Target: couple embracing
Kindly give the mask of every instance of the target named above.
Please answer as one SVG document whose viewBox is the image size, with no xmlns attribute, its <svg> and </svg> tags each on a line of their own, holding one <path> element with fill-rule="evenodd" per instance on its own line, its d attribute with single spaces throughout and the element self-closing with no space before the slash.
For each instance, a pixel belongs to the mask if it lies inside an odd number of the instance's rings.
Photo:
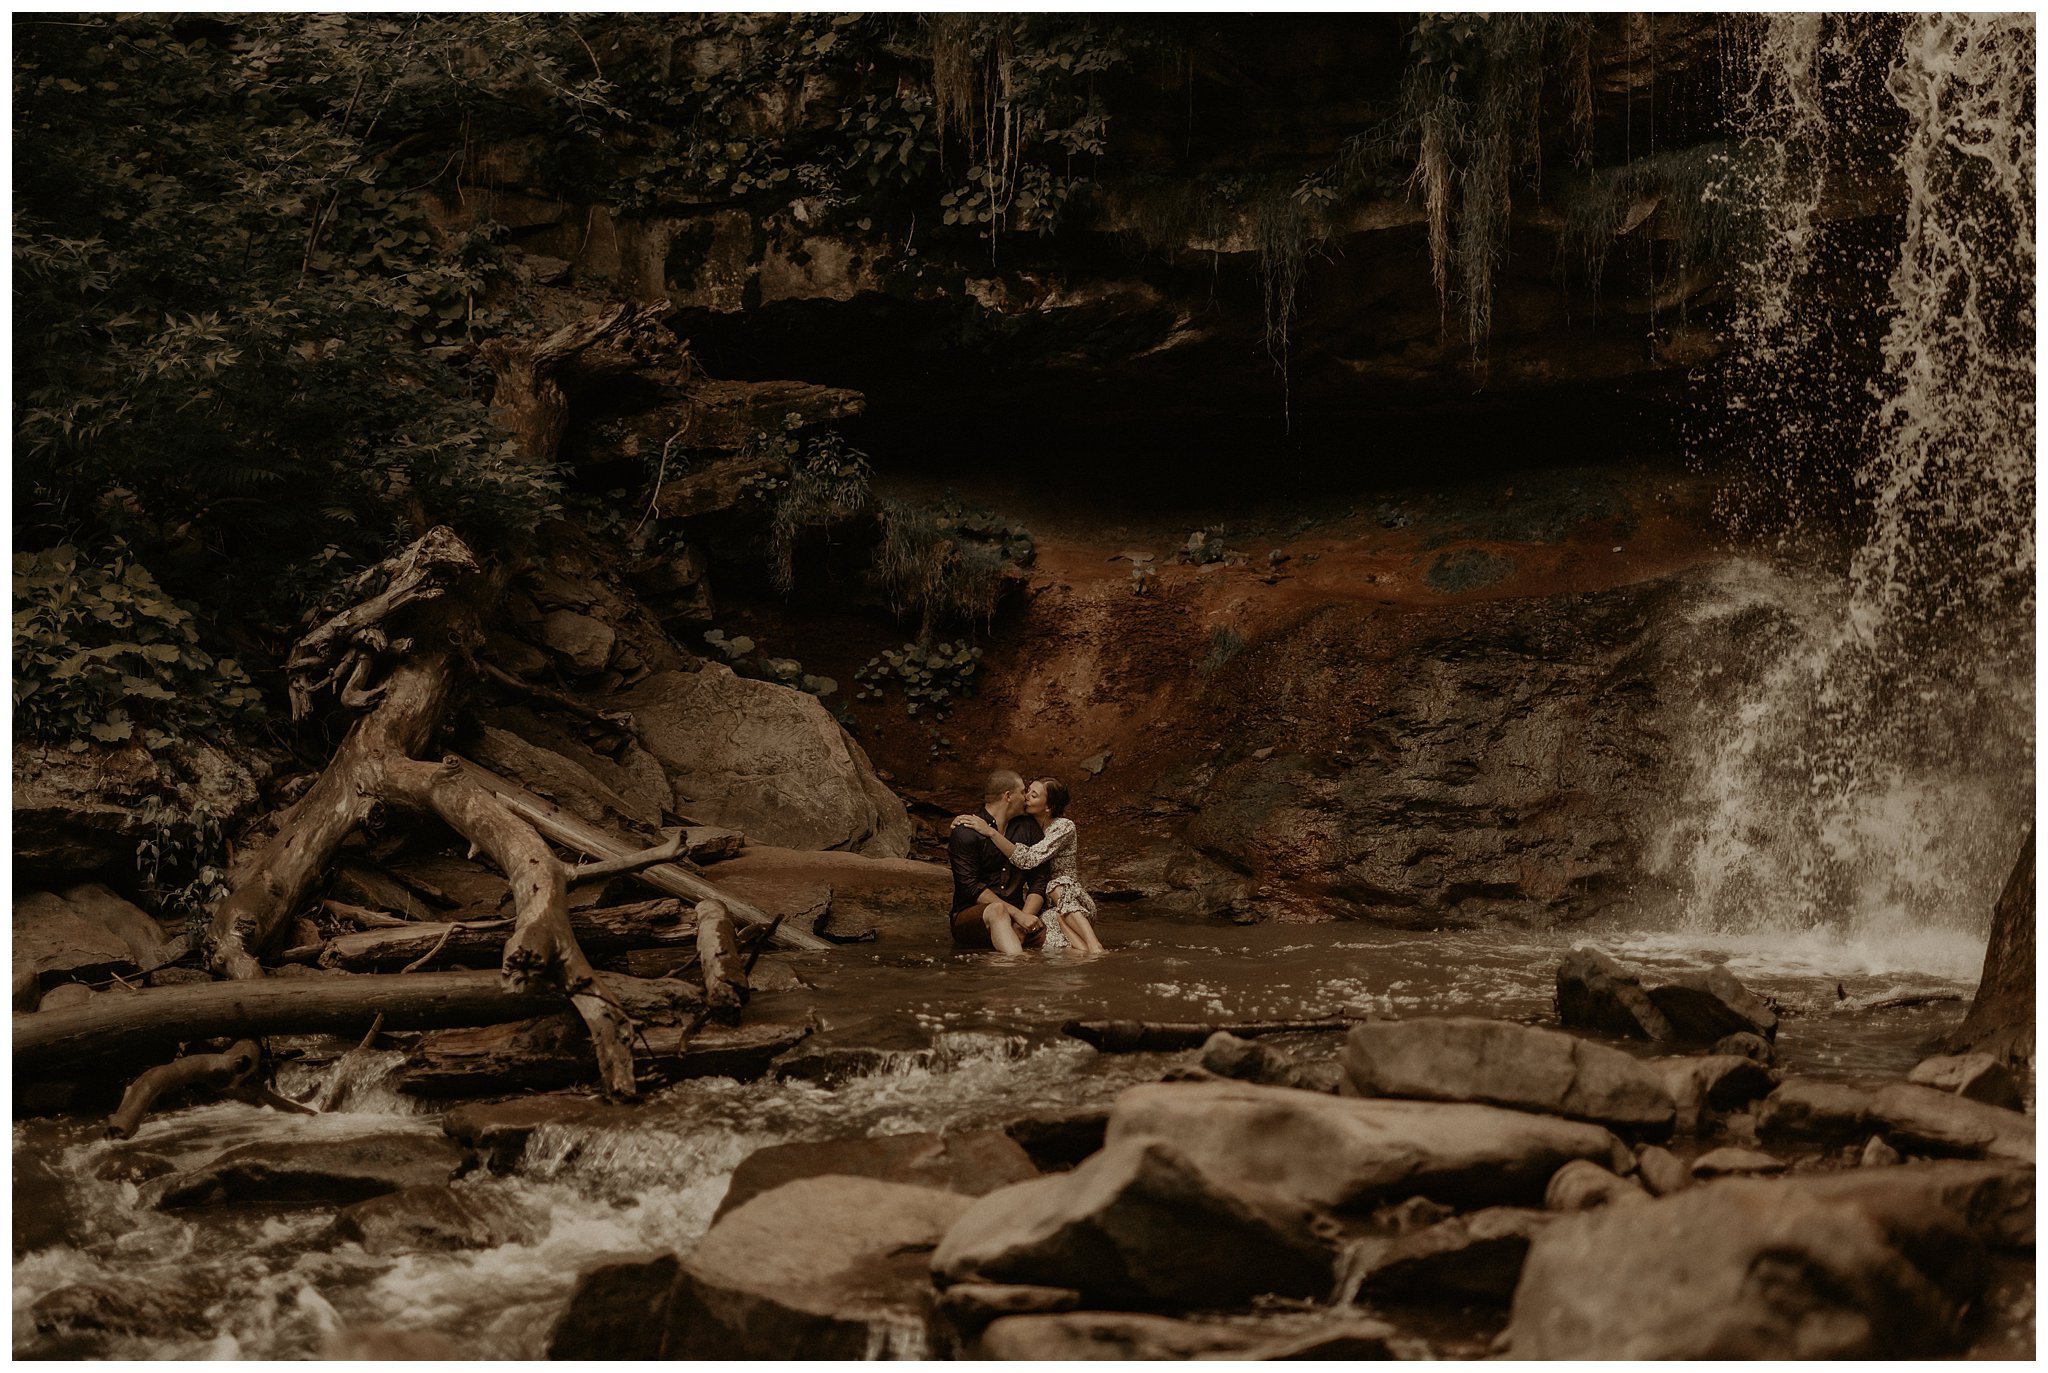
<svg viewBox="0 0 2048 1373">
<path fill-rule="evenodd" d="M 1025 949 L 1102 951 L 1092 923 L 1097 908 L 1078 878 L 1078 835 L 1073 820 L 1066 818 L 1069 790 L 1056 778 L 1041 778 L 1027 785 L 1017 772 L 1005 769 L 990 774 L 984 789 L 984 806 L 973 814 L 956 817 L 949 838 L 949 857 L 954 881 L 951 932 L 956 945 L 1018 953 Z"/>
</svg>

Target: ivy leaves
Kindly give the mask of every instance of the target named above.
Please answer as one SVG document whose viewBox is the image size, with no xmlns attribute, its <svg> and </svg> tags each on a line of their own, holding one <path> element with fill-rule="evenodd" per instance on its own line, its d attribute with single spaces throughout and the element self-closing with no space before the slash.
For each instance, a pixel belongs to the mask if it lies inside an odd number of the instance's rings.
<svg viewBox="0 0 2048 1373">
<path fill-rule="evenodd" d="M 15 718 L 22 734 L 85 750 L 88 739 L 111 744 L 127 743 L 138 735 L 152 750 L 167 747 L 182 730 L 256 714 L 259 694 L 234 658 L 214 659 L 201 648 L 193 614 L 167 596 L 145 567 L 119 556 L 106 565 L 87 562 L 69 545 L 14 556 Z"/>
</svg>

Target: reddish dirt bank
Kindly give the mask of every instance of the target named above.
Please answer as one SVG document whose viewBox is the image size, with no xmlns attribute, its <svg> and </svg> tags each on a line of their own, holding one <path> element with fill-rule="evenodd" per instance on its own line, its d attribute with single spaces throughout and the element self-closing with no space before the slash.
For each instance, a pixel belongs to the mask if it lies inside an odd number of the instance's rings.
<svg viewBox="0 0 2048 1373">
<path fill-rule="evenodd" d="M 856 733 L 892 786 L 912 802 L 935 839 L 945 816 L 973 800 L 981 772 L 1000 763 L 1069 780 L 1092 855 L 1092 883 L 1156 896 L 1163 887 L 1195 888 L 1195 908 L 1221 909 L 1230 887 L 1275 919 L 1366 913 L 1376 902 L 1326 878 L 1344 815 L 1269 824 L 1262 806 L 1250 845 L 1211 841 L 1189 819 L 1205 809 L 1216 768 L 1293 761 L 1339 786 L 1347 769 L 1389 767 L 1404 744 L 1386 714 L 1453 640 L 1502 634 L 1502 602 L 1558 603 L 1655 580 L 1713 556 L 1702 484 L 1667 472 L 1555 474 L 1436 494 L 1248 510 L 1226 524 L 1225 543 L 1245 556 L 1199 566 L 1173 560 L 1191 532 L 1186 516 L 1131 516 L 1014 495 L 1004 511 L 1029 523 L 1038 553 L 1022 595 L 987 635 L 981 687 L 941 724 L 906 718 L 900 697 L 852 706 Z M 893 624 L 760 603 L 721 618 L 850 686 L 860 664 L 905 637 Z M 1556 898 L 1573 877 L 1523 866 L 1508 884 Z M 1509 705 L 1476 698 L 1469 686 L 1439 704 L 1444 712 L 1486 713 Z M 1228 872 L 1182 881 L 1170 869 L 1220 860 Z M 1144 594 L 1135 593 L 1132 559 L 1148 556 L 1157 570 Z M 1233 800 L 1258 793 L 1267 780 L 1253 775 L 1231 784 Z"/>
</svg>

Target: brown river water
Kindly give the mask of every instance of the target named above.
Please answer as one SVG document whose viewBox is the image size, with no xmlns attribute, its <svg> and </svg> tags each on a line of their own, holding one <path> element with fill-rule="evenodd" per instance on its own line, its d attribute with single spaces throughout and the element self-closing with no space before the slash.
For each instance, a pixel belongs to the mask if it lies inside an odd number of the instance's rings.
<svg viewBox="0 0 2048 1373">
<path fill-rule="evenodd" d="M 1594 943 L 1641 967 L 1695 967 L 1718 960 L 1786 1010 L 1778 1047 L 1790 1072 L 1903 1074 L 1963 1011 L 1961 999 L 1901 1010 L 1844 1010 L 1844 1006 L 1907 987 L 1968 995 L 1982 955 L 1981 939 L 1933 934 L 1922 944 L 1877 951 L 1819 936 L 1732 938 L 1609 932 L 1405 932 L 1355 925 L 1238 927 L 1148 919 L 1123 907 L 1103 922 L 1107 955 L 1015 958 L 954 952 L 947 944 L 860 946 L 787 960 L 811 988 L 757 997 L 760 1014 L 814 1007 L 821 1027 L 808 1050 L 873 1049 L 829 1082 L 692 1080 L 655 1095 L 623 1121 L 543 1126 L 509 1174 L 473 1174 L 456 1185 L 498 1192 L 531 1221 L 531 1239 L 483 1250 L 376 1257 L 328 1235 L 332 1211 L 218 1207 L 170 1214 L 152 1209 L 139 1185 L 97 1176 L 122 1149 L 195 1164 L 239 1142 L 367 1133 L 438 1132 L 440 1105 L 403 1098 L 385 1082 L 400 1054 L 374 1054 L 338 1083 L 330 1065 L 285 1064 L 278 1083 L 296 1098 L 340 1090 L 340 1109 L 309 1119 L 228 1103 L 174 1111 L 149 1121 L 124 1145 L 101 1139 L 99 1119 L 41 1119 L 16 1122 L 15 1353 L 111 1357 L 301 1357 L 317 1354 L 332 1331 L 369 1326 L 437 1332 L 480 1357 L 539 1357 L 579 1267 L 613 1255 L 688 1249 L 706 1228 L 734 1167 L 755 1147 L 783 1141 L 1000 1125 L 1025 1114 L 1106 1104 L 1120 1091 L 1196 1054 L 1103 1055 L 1058 1031 L 1068 1018 L 1108 1016 L 1178 1021 L 1468 1013 L 1547 1023 L 1556 961 L 1574 943 Z M 49 1294 L 80 1283 L 125 1294 L 109 1329 L 55 1339 L 38 1333 L 30 1309 Z M 1279 1042 L 1303 1052 L 1333 1052 L 1334 1034 Z"/>
</svg>

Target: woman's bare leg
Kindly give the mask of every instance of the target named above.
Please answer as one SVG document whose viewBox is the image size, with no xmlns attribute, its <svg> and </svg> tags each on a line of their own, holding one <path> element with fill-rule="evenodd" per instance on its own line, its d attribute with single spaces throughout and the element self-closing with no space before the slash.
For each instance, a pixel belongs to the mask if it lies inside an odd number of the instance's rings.
<svg viewBox="0 0 2048 1373">
<path fill-rule="evenodd" d="M 1103 952 L 1103 946 L 1093 929 L 1092 924 L 1087 916 L 1078 913 L 1061 916 L 1071 941 L 1087 952 Z"/>
</svg>

